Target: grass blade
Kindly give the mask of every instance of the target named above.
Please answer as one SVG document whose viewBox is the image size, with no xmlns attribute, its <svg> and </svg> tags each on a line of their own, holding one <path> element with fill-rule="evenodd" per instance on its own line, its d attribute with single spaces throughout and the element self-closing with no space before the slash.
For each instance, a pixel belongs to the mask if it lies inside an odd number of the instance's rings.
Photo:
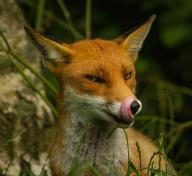
<svg viewBox="0 0 192 176">
<path fill-rule="evenodd" d="M 10 55 L 18 62 L 26 68 L 40 80 L 47 86 L 49 87 L 51 91 L 55 94 L 57 94 L 57 90 L 44 76 L 36 71 L 33 67 L 30 66 L 30 64 L 24 61 L 26 59 L 22 59 L 12 52 L 8 51 L 4 49 L 1 49 L 0 51 L 4 52 Z"/>
<path fill-rule="evenodd" d="M 23 70 L 19 65 L 12 61 L 12 59 L 10 59 L 10 60 L 21 75 L 24 79 L 35 92 L 39 95 L 50 108 L 55 116 L 56 117 L 58 117 L 58 113 L 54 106 L 53 105 L 47 98 L 36 86 L 24 73 Z"/>
<path fill-rule="evenodd" d="M 78 32 L 74 26 L 73 22 L 72 24 L 71 16 L 63 0 L 57 0 L 58 3 L 66 19 L 69 26 L 70 30 L 76 39 L 81 39 L 82 37 L 82 35 Z"/>
<path fill-rule="evenodd" d="M 37 30 L 40 30 L 42 25 L 42 20 L 44 13 L 45 0 L 39 0 L 38 3 L 38 7 L 37 11 L 36 22 L 35 26 Z"/>
<path fill-rule="evenodd" d="M 85 28 L 86 38 L 91 38 L 91 7 L 92 1 L 90 0 L 86 0 L 86 21 Z"/>
</svg>

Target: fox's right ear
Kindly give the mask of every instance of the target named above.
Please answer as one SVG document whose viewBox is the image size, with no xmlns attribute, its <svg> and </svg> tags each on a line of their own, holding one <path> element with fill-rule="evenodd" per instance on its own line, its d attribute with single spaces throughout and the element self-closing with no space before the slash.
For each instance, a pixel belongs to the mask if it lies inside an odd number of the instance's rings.
<svg viewBox="0 0 192 176">
<path fill-rule="evenodd" d="M 69 63 L 70 61 L 70 55 L 72 55 L 74 53 L 72 49 L 66 44 L 59 42 L 58 42 L 47 37 L 46 37 L 35 30 L 29 27 L 24 27 L 24 28 L 26 32 L 30 37 L 33 41 L 40 52 L 43 56 L 43 60 L 42 61 L 45 66 L 50 67 L 54 67 L 60 64 L 61 63 Z"/>
<path fill-rule="evenodd" d="M 135 28 L 130 31 L 126 32 L 125 34 L 120 37 L 116 39 L 115 40 L 115 41 L 128 51 L 129 54 L 134 61 L 136 61 L 138 53 L 140 50 L 144 41 L 148 34 L 150 30 L 152 24 L 156 17 L 156 15 L 152 15 L 146 22 L 138 27 Z"/>
</svg>

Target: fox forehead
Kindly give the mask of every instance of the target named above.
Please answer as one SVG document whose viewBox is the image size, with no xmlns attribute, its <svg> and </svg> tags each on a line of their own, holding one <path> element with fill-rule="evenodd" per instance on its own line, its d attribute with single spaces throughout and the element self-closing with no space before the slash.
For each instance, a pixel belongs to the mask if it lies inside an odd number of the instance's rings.
<svg viewBox="0 0 192 176">
<path fill-rule="evenodd" d="M 68 69 L 71 69 L 75 72 L 82 73 L 84 72 L 96 74 L 108 74 L 109 72 L 113 73 L 114 72 L 122 72 L 122 71 L 126 72 L 130 70 L 132 70 L 134 63 L 132 59 L 129 56 L 128 51 L 123 48 L 116 43 L 116 42 L 98 39 L 94 39 L 96 40 L 86 40 L 80 41 L 70 45 L 70 47 L 74 52 L 75 50 L 74 55 L 71 56 L 71 64 L 64 66 L 65 67 L 62 69 L 67 69 L 69 71 Z M 75 68 L 77 69 L 75 71 L 74 68 Z"/>
<path fill-rule="evenodd" d="M 100 39 L 93 40 L 86 40 L 75 43 L 69 47 L 74 51 L 74 55 L 71 56 L 71 62 L 63 67 L 62 73 L 63 77 L 63 82 L 73 87 L 80 92 L 88 92 L 95 95 L 104 97 L 104 95 L 108 96 L 112 96 L 113 92 L 109 93 L 109 88 L 112 92 L 113 88 L 119 87 L 119 89 L 128 89 L 128 86 L 132 91 L 134 88 L 136 83 L 134 77 L 135 75 L 134 62 L 127 52 L 127 50 L 112 41 L 108 41 Z M 94 75 L 99 77 L 105 80 L 105 84 L 93 84 L 88 81 L 85 78 L 86 75 Z M 126 84 L 123 76 L 132 71 L 132 78 Z M 109 97 L 105 98 L 109 100 Z M 123 91 L 126 92 L 126 90 Z"/>
<path fill-rule="evenodd" d="M 100 39 L 96 39 L 94 40 L 85 40 L 77 42 L 71 45 L 71 48 L 76 51 L 76 60 L 87 61 L 85 60 L 97 61 L 103 61 L 121 63 L 122 61 L 122 63 L 126 61 L 126 63 L 129 61 L 131 65 L 132 62 L 127 51 L 128 50 L 126 50 L 115 42 L 111 41 L 104 40 Z"/>
</svg>

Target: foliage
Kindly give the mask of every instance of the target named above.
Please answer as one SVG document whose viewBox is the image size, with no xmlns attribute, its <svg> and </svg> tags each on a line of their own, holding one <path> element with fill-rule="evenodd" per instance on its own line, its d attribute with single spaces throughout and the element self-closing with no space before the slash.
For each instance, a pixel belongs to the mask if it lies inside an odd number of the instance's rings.
<svg viewBox="0 0 192 176">
<path fill-rule="evenodd" d="M 160 141 L 160 152 L 168 154 L 168 156 L 172 161 L 179 172 L 179 175 L 185 176 L 192 175 L 192 158 L 188 153 L 192 153 L 192 147 L 189 140 L 192 127 L 191 110 L 192 103 L 191 99 L 192 95 L 191 82 L 192 78 L 191 70 L 191 53 L 192 39 L 190 32 L 192 27 L 191 22 L 191 14 L 192 8 L 190 0 L 176 0 L 166 1 L 162 0 L 154 1 L 127 1 L 123 0 L 117 1 L 106 1 L 98 0 L 92 2 L 93 7 L 91 11 L 91 1 L 87 0 L 87 5 L 85 9 L 87 15 L 83 14 L 85 2 L 72 0 L 65 2 L 61 0 L 54 1 L 52 0 L 17 0 L 22 8 L 26 18 L 30 25 L 48 34 L 66 42 L 70 42 L 87 37 L 91 37 L 91 23 L 92 21 L 92 37 L 115 38 L 124 31 L 138 24 L 137 22 L 142 21 L 153 13 L 157 13 L 158 17 L 146 42 L 137 63 L 138 81 L 138 96 L 141 97 L 144 107 L 143 113 L 137 118 L 136 127 L 150 136 L 155 140 L 159 138 L 159 134 L 164 134 L 166 139 L 166 143 Z M 10 48 L 5 37 L 1 34 L 7 47 L 1 47 L 1 52 L 7 53 L 10 57 L 10 61 L 14 63 L 19 72 L 23 75 L 31 87 L 38 92 L 28 78 L 22 72 L 21 65 L 27 68 L 45 84 L 46 89 L 51 90 L 55 95 L 56 89 L 51 83 L 47 81 L 44 74 L 38 73 L 25 62 L 18 58 Z M 69 176 L 74 175 L 78 172 L 86 169 L 91 170 L 95 175 L 99 175 L 96 170 L 85 163 L 81 165 L 72 167 Z M 53 106 L 50 101 L 54 101 L 52 96 L 44 97 L 40 96 L 46 101 L 55 113 L 57 115 Z M 28 170 L 23 170 L 20 175 L 34 175 L 32 171 Z M 164 175 L 161 172 L 152 170 L 150 175 Z M 129 160 L 129 162 L 130 170 L 136 170 Z M 93 13 L 91 21 L 91 13 Z M 85 35 L 82 31 L 86 31 Z M 86 15 L 86 20 L 83 19 Z"/>
</svg>

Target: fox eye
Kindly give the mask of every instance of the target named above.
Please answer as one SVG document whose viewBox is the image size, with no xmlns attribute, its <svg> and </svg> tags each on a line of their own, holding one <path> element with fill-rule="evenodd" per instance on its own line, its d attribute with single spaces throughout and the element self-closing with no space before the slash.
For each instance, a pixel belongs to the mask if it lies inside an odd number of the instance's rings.
<svg viewBox="0 0 192 176">
<path fill-rule="evenodd" d="M 94 75 L 86 75 L 86 79 L 92 82 L 99 83 L 103 83 L 106 82 L 102 79 Z"/>
<path fill-rule="evenodd" d="M 130 71 L 129 73 L 125 74 L 124 77 L 125 80 L 129 80 L 130 79 L 132 74 L 131 73 Z"/>
</svg>

